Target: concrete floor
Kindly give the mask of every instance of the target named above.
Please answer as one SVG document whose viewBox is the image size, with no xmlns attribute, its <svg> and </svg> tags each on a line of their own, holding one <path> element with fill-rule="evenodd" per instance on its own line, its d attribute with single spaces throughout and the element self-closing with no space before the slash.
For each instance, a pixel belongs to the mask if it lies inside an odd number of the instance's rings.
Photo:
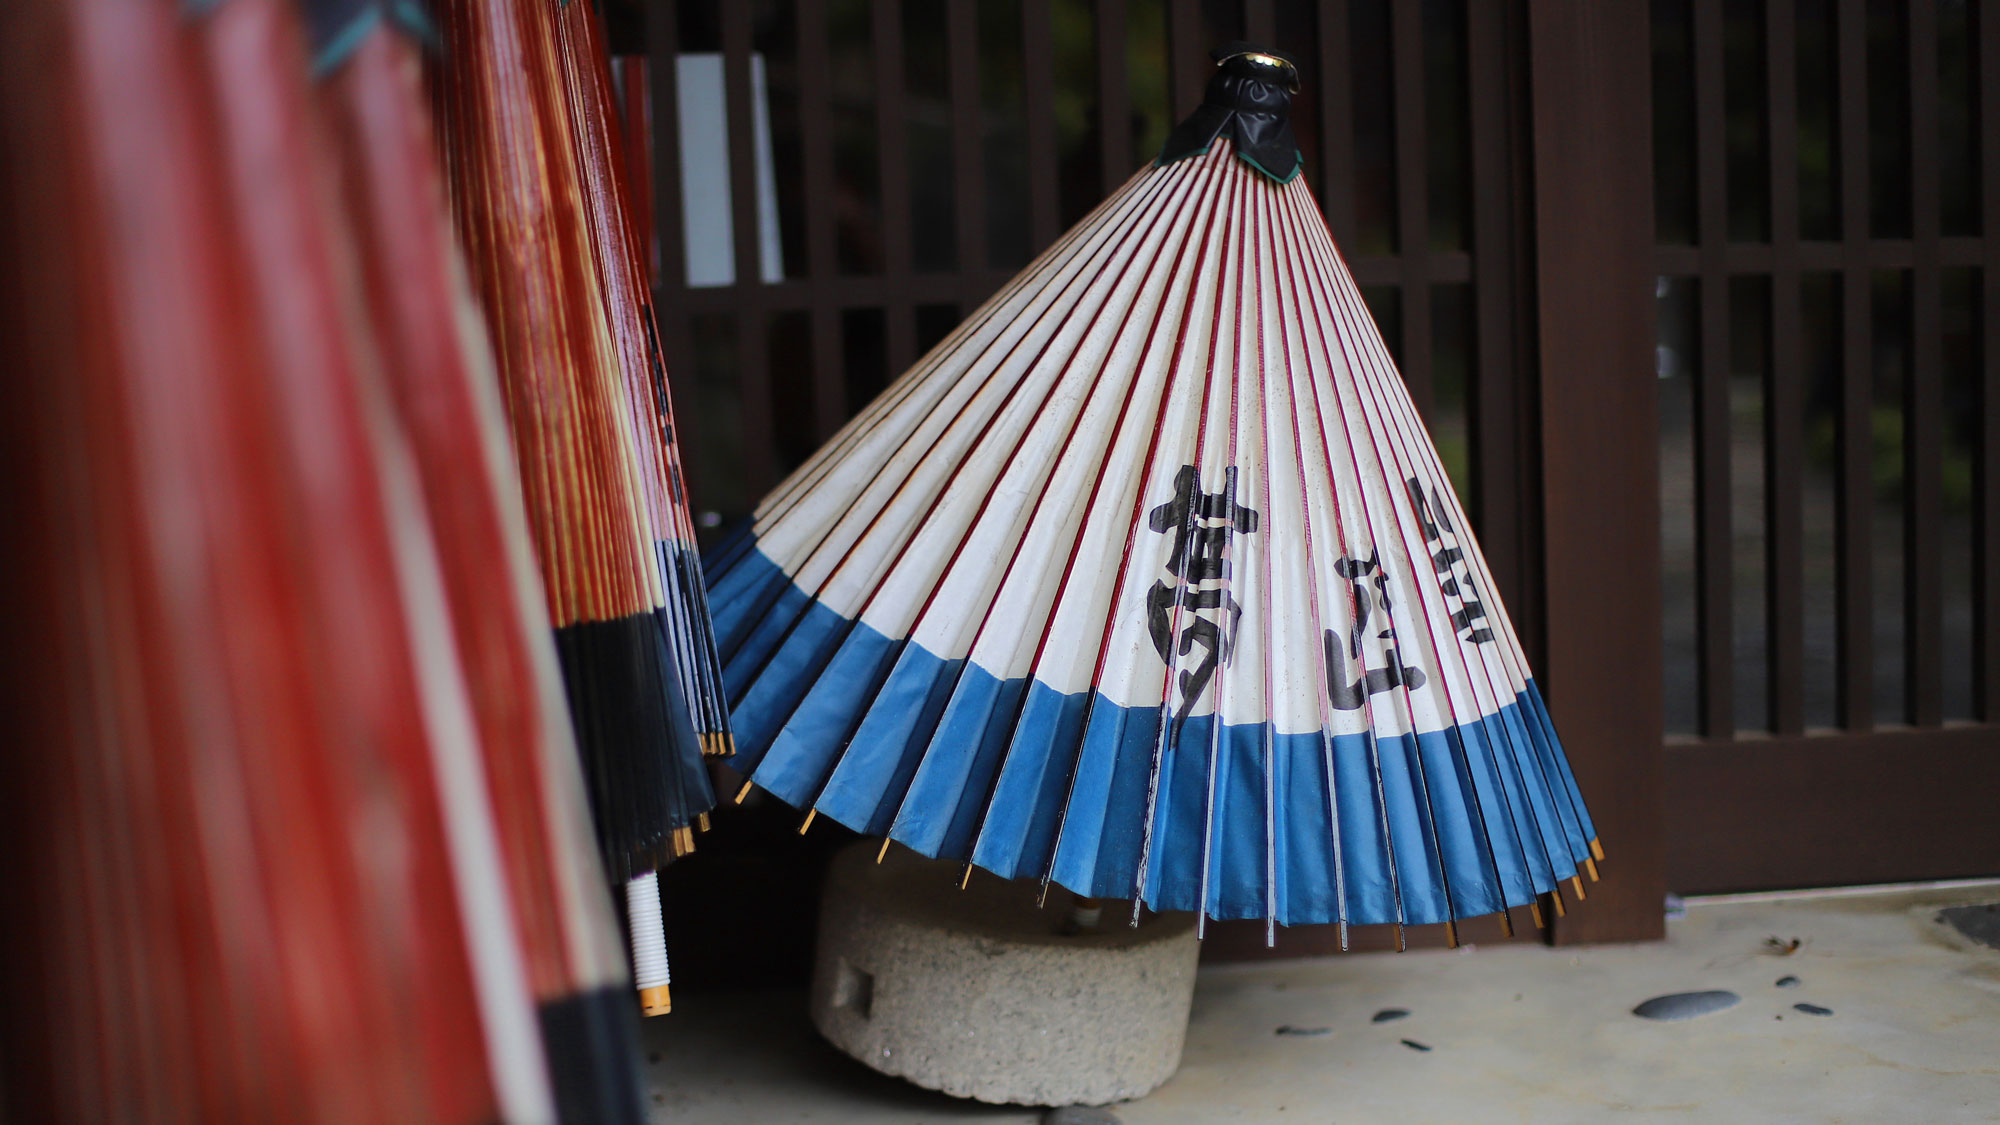
<svg viewBox="0 0 2000 1125">
<path fill-rule="evenodd" d="M 1976 945 L 1933 920 L 1943 905 L 2000 900 L 2000 882 L 1872 892 L 1691 900 L 1663 944 L 1564 949 L 1523 945 L 1209 967 L 1202 970 L 1182 1065 L 1176 1077 L 1147 1098 L 1113 1107 L 1125 1125 L 1193 1125 L 1347 1121 L 1591 1122 L 1619 1116 L 1710 1122 L 2000 1122 L 2000 951 Z M 963 1102 L 876 1074 L 824 1044 L 810 1028 L 799 992 L 679 996 L 676 1015 L 646 1022 L 655 1122 L 859 1125 L 968 1121 L 1028 1125 L 1040 1111 Z M 1678 1022 L 1641 1020 L 1630 1009 L 1656 994 L 1715 989 L 1735 991 L 1743 1001 L 1730 1009 Z M 1389 1006 L 1411 1011 L 1404 1020 L 1374 1025 L 1370 1016 Z M 1280 1026 L 1330 1029 L 1319 1036 L 1276 1035 Z M 1797 952 L 1780 956 L 1766 942 L 1797 937 Z M 1826 1017 L 1799 1012 L 1801 1001 L 1832 1010 Z"/>
</svg>

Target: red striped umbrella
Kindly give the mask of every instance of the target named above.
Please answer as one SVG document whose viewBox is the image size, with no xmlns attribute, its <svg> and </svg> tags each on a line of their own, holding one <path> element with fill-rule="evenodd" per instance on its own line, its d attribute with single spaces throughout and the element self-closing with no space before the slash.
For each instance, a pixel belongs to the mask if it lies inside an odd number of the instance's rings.
<svg viewBox="0 0 2000 1125">
<path fill-rule="evenodd" d="M 628 982 L 592 841 L 580 765 L 537 575 L 488 341 L 452 230 L 422 87 L 418 29 L 383 18 L 372 0 L 304 0 L 314 37 L 320 100 L 341 165 L 343 197 L 354 231 L 370 319 L 400 419 L 409 434 L 446 579 L 455 637 L 464 663 L 500 831 L 499 835 L 564 1121 L 638 1120 L 641 1112 Z"/>
<path fill-rule="evenodd" d="M 590 5 L 559 3 L 557 23 L 572 125 L 577 137 L 578 172 L 586 200 L 606 319 L 616 348 L 641 460 L 641 476 L 666 595 L 662 614 L 705 754 L 725 755 L 731 752 L 728 717 L 708 614 L 694 527 L 683 480 L 670 393 L 653 309 L 650 262 L 650 198 L 633 187 L 644 180 L 644 148 L 620 121 L 602 27 Z"/>
<path fill-rule="evenodd" d="M 463 671 L 414 458 L 392 410 L 306 75 L 303 35 L 287 2 L 228 0 L 184 21 L 168 4 L 81 0 L 68 5 L 10 5 L 0 25 L 6 127 L 9 314 L 26 339 L 24 377 L 7 381 L 15 456 L 29 472 L 27 612 L 7 619 L 43 657 L 29 670 L 23 711 L 46 740 L 40 761 L 20 768 L 30 869 L 27 923 L 9 936 L 36 973 L 5 1018 L 47 1043 L 54 1064 L 9 1087 L 9 1106 L 38 1120 L 546 1121 L 553 1105 Z"/>
<path fill-rule="evenodd" d="M 700 752 L 727 747 L 720 707 L 701 703 L 708 643 L 699 633 L 701 615 L 685 596 L 692 560 L 685 547 L 685 504 L 671 458 L 672 431 L 634 241 L 620 215 L 619 182 L 606 134 L 601 60 L 588 56 L 588 5 L 560 14 L 556 0 L 446 0 L 438 5 L 446 51 L 433 77 L 454 212 L 495 344 L 500 382 L 591 795 L 601 854 L 615 876 L 630 877 L 692 847 L 692 824 L 714 802 Z"/>
</svg>

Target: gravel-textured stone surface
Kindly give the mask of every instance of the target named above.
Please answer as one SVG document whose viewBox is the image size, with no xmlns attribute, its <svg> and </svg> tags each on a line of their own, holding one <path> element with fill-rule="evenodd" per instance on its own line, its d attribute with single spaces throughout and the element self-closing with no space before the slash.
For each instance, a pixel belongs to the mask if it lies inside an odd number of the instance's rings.
<svg viewBox="0 0 2000 1125">
<path fill-rule="evenodd" d="M 1100 1104 L 1138 1097 L 1165 1082 L 1179 1064 L 1193 988 L 1198 947 L 1191 915 L 1148 916 L 1134 929 L 1123 904 L 1110 904 L 1097 931 L 1065 935 L 1072 898 L 1052 888 L 1046 908 L 1035 907 L 1036 886 L 975 873 L 967 890 L 958 888 L 961 866 L 927 860 L 898 847 L 878 866 L 875 845 L 864 841 L 837 855 L 828 872 L 810 1000 L 813 1023 L 836 1047 L 873 1068 L 946 1093 L 992 1102 L 1037 1105 Z"/>
<path fill-rule="evenodd" d="M 2000 882 L 1978 885 L 1692 902 L 1662 942 L 1553 948 L 1531 943 L 1203 966 L 1180 1069 L 1156 1092 L 1114 1108 L 1125 1125 L 1321 1125 L 1327 1122 L 1620 1122 L 1769 1125 L 1840 1121 L 1994 1125 L 2000 1094 L 2000 954 L 1934 920 L 1947 907 L 2000 900 Z M 732 991 L 689 974 L 672 1016 L 645 1021 L 641 1032 L 662 1061 L 648 1068 L 650 1110 L 657 1125 L 1042 1125 L 1046 1107 L 994 1105 L 950 1097 L 871 1070 L 827 1044 L 807 1019 L 804 990 Z M 1730 1009 L 1689 1021 L 1659 1023 L 1630 1014 L 1638 999 L 1692 988 L 1734 990 L 1745 999 Z M 1794 958 L 1780 963 L 1761 953 L 1762 938 L 1778 932 L 1810 939 Z M 1371 1026 L 1371 1013 L 1393 1005 L 1413 1011 L 1403 1023 Z M 1273 1035 L 1284 1024 L 1334 1029 L 1321 1038 Z M 1836 1011 L 1832 1017 L 1808 1016 L 1791 1008 L 1806 999 Z M 1786 973 L 1804 981 L 1795 992 L 1772 987 Z M 1437 1048 L 1425 1053 L 1402 1045 L 1403 1035 Z"/>
</svg>

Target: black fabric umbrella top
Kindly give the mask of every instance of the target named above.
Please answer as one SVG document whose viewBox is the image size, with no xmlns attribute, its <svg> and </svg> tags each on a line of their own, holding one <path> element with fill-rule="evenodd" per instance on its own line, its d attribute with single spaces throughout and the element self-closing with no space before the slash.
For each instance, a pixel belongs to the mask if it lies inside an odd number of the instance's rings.
<svg viewBox="0 0 2000 1125">
<path fill-rule="evenodd" d="M 1219 68 L 1206 87 L 1203 104 L 1171 132 L 1155 163 L 1161 166 L 1206 152 L 1218 137 L 1228 136 L 1239 158 L 1279 184 L 1289 183 L 1302 169 L 1303 160 L 1289 118 L 1292 97 L 1298 88 L 1298 71 L 1289 56 L 1242 42 L 1230 42 L 1211 52 Z"/>
</svg>

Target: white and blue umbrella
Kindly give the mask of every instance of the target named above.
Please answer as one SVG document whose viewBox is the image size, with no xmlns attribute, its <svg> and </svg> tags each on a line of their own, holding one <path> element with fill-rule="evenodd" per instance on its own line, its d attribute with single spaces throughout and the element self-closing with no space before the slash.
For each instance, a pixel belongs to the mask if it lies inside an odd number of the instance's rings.
<svg viewBox="0 0 2000 1125">
<path fill-rule="evenodd" d="M 1159 162 L 1134 177 L 892 386 L 761 504 L 747 530 L 712 552 L 711 601 L 745 785 L 923 853 L 1092 895 L 1269 924 L 1438 923 L 1531 903 L 1601 857 L 1589 817 L 1457 497 L 1303 180 L 1285 114 L 1293 70 L 1281 58 L 1228 49 L 1202 109 L 1176 130 Z"/>
</svg>

